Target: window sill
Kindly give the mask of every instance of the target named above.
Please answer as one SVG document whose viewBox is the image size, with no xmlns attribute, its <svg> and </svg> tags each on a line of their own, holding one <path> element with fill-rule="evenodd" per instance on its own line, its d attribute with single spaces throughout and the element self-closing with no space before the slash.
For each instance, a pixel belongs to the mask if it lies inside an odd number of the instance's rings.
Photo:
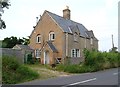
<svg viewBox="0 0 120 87">
<path fill-rule="evenodd" d="M 54 40 L 50 40 L 48 41 L 54 42 Z"/>
<path fill-rule="evenodd" d="M 36 42 L 36 44 L 41 44 L 41 42 Z"/>
<path fill-rule="evenodd" d="M 39 59 L 41 57 L 36 57 L 36 59 Z"/>
</svg>

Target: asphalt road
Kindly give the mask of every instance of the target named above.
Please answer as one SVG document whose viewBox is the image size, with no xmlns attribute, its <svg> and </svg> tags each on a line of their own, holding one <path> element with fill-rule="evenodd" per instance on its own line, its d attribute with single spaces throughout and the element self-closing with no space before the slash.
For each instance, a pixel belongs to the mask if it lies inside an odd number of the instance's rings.
<svg viewBox="0 0 120 87">
<path fill-rule="evenodd" d="M 120 75 L 117 74 L 120 74 L 118 68 L 113 68 L 115 69 L 110 69 L 102 71 L 91 73 L 80 74 L 68 76 L 62 77 L 53 78 L 45 80 L 35 80 L 33 81 L 20 84 L 21 85 L 61 85 L 61 87 L 69 87 L 77 85 L 118 85 L 119 79 L 118 81 L 118 76 L 120 76 Z"/>
</svg>

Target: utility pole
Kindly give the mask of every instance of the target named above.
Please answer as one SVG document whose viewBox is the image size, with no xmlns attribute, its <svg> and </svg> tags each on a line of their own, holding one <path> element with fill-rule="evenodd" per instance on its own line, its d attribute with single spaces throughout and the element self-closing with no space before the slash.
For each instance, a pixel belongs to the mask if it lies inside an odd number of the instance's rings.
<svg viewBox="0 0 120 87">
<path fill-rule="evenodd" d="M 113 35 L 112 33 L 112 48 L 114 48 L 114 44 Z"/>
</svg>

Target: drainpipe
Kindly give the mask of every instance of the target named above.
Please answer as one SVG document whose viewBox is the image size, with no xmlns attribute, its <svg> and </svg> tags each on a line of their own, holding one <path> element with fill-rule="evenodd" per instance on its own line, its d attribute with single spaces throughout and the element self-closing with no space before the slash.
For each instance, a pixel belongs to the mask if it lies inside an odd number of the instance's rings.
<svg viewBox="0 0 120 87">
<path fill-rule="evenodd" d="M 66 33 L 66 58 L 68 55 L 68 33 Z"/>
</svg>

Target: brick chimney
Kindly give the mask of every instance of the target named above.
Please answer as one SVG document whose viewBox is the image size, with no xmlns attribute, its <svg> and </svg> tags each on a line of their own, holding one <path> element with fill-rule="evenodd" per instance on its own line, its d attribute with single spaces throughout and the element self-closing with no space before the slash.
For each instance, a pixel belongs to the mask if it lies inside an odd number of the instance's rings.
<svg viewBox="0 0 120 87">
<path fill-rule="evenodd" d="M 71 20 L 70 19 L 70 11 L 68 6 L 66 6 L 66 7 L 63 11 L 63 18 Z"/>
</svg>

